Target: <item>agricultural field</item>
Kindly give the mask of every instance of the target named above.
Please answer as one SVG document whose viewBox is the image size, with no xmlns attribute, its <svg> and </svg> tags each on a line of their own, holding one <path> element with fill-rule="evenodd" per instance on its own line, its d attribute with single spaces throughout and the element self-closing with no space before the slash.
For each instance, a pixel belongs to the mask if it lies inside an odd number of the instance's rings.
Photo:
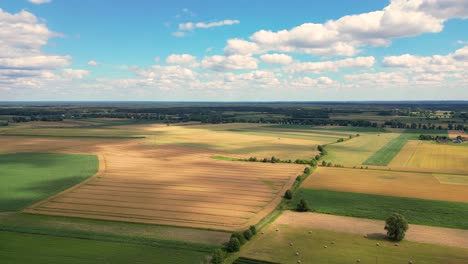
<svg viewBox="0 0 468 264">
<path fill-rule="evenodd" d="M 324 160 L 334 163 L 349 165 L 358 165 L 362 164 L 372 156 L 376 152 L 388 144 L 393 140 L 399 137 L 401 134 L 393 133 L 383 133 L 379 134 L 367 134 L 359 136 L 343 142 L 331 144 L 326 146 L 328 154 L 323 157 Z"/>
<path fill-rule="evenodd" d="M 98 160 L 96 156 L 92 155 L 60 154 L 46 153 L 15 153 L 11 154 L 0 154 L 0 211 L 15 211 L 20 210 L 33 203 L 46 198 L 70 187 L 78 183 L 95 174 L 98 170 Z"/>
<path fill-rule="evenodd" d="M 453 263 L 459 264 L 468 262 L 468 249 L 405 241 L 401 242 L 397 248 L 393 242 L 385 240 L 381 235 L 364 238 L 362 234 L 356 234 L 326 230 L 314 228 L 313 223 L 310 227 L 305 223 L 297 224 L 283 221 L 284 215 L 265 229 L 263 235 L 258 235 L 241 250 L 241 256 L 255 259 L 285 263 L 295 263 L 299 260 L 303 263 L 354 263 L 358 260 L 362 263 L 408 263 L 407 262 L 432 264 L 441 263 Z"/>
<path fill-rule="evenodd" d="M 55 215 L 157 224 L 185 226 L 226 230 L 236 230 L 255 223 L 268 214 L 279 202 L 283 193 L 294 181 L 296 176 L 301 175 L 305 166 L 289 164 L 240 163 L 216 160 L 211 157 L 220 153 L 208 150 L 194 149 L 180 146 L 168 145 L 156 147 L 133 141 L 120 142 L 120 143 L 99 146 L 100 154 L 103 158 L 100 163 L 102 173 L 60 195 L 52 197 L 25 211 L 29 213 Z"/>
<path fill-rule="evenodd" d="M 468 174 L 468 145 L 457 145 L 439 144 L 432 142 L 410 140 L 395 157 L 389 164 L 390 167 L 405 167 L 421 169 L 423 171 L 433 171 L 443 173 L 457 173 Z"/>
<path fill-rule="evenodd" d="M 0 231 L 0 240 L 9 242 L 1 244 L 0 251 L 2 262 L 15 264 L 26 263 L 49 264 L 50 263 L 71 263 L 69 264 L 94 263 L 143 263 L 173 263 L 178 264 L 195 263 L 199 263 L 205 260 L 210 251 L 200 251 L 196 248 L 193 249 L 187 246 L 183 247 L 158 246 L 117 242 L 73 238 L 69 237 L 48 236 L 42 235 L 18 233 Z"/>
<path fill-rule="evenodd" d="M 468 185 L 458 184 L 445 184 L 451 180 L 460 179 L 468 180 L 468 176 L 427 173 L 409 172 L 385 170 L 341 168 L 325 167 L 318 167 L 310 177 L 303 183 L 302 187 L 310 189 L 329 190 L 344 192 L 365 193 L 370 194 L 394 196 L 418 198 L 424 199 L 463 202 L 468 203 Z"/>
<path fill-rule="evenodd" d="M 374 165 L 385 166 L 389 164 L 392 160 L 400 151 L 407 142 L 411 134 L 403 133 L 396 137 L 391 140 L 384 146 L 367 159 L 363 164 L 368 165 Z"/>
<path fill-rule="evenodd" d="M 301 188 L 295 196 L 291 208 L 292 210 L 301 198 L 305 198 L 315 212 L 337 215 L 373 219 L 384 220 L 392 213 L 399 213 L 405 216 L 410 224 L 414 224 L 444 227 L 462 229 L 468 229 L 468 203 L 421 199 L 391 196 L 345 192 L 332 191 L 328 190 L 317 190 Z"/>
</svg>

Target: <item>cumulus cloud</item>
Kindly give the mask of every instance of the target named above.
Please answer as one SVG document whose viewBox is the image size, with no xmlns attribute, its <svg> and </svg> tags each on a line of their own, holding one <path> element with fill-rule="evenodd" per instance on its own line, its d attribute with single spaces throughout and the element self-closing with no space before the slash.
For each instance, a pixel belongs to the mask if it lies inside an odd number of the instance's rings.
<svg viewBox="0 0 468 264">
<path fill-rule="evenodd" d="M 238 20 L 231 20 L 227 19 L 227 20 L 218 21 L 214 22 L 201 22 L 193 23 L 195 22 L 180 23 L 178 27 L 180 31 L 193 31 L 193 30 L 198 28 L 205 29 L 214 27 L 218 27 L 232 25 L 238 24 L 241 22 Z"/>
<path fill-rule="evenodd" d="M 298 62 L 288 66 L 284 67 L 284 71 L 291 73 L 300 73 L 298 74 L 307 73 L 315 73 L 313 74 L 324 72 L 336 72 L 343 68 L 367 68 L 372 67 L 375 63 L 375 58 L 371 56 L 367 57 L 363 57 L 349 58 L 340 60 L 332 61 L 307 62 Z"/>
<path fill-rule="evenodd" d="M 447 55 L 419 56 L 409 54 L 405 54 L 397 56 L 388 56 L 384 57 L 382 64 L 384 67 L 395 68 L 405 68 L 409 69 L 414 72 L 452 72 L 463 71 L 468 69 L 468 46 L 459 49 L 454 52 Z"/>
<path fill-rule="evenodd" d="M 204 58 L 201 62 L 201 67 L 205 69 L 216 71 L 239 70 L 252 69 L 256 69 L 258 66 L 257 59 L 250 56 L 242 55 L 234 55 L 224 56 L 217 55 L 213 56 L 208 56 Z"/>
<path fill-rule="evenodd" d="M 75 69 L 64 69 L 62 72 L 62 76 L 66 78 L 73 79 L 81 79 L 89 75 L 89 71 L 85 70 Z"/>
<path fill-rule="evenodd" d="M 90 66 L 97 66 L 98 64 L 96 61 L 92 60 L 91 60 L 87 62 L 87 65 Z"/>
<path fill-rule="evenodd" d="M 257 53 L 271 51 L 291 52 L 321 55 L 353 56 L 359 51 L 359 47 L 366 46 L 385 46 L 390 45 L 392 39 L 414 36 L 426 33 L 436 33 L 442 31 L 445 21 L 454 18 L 468 18 L 468 1 L 464 0 L 392 0 L 389 5 L 382 10 L 355 15 L 344 16 L 336 20 L 331 20 L 324 23 L 306 23 L 290 29 L 277 31 L 260 30 L 251 35 L 247 41 L 241 45 L 257 48 L 251 49 L 251 53 Z M 225 49 L 232 54 L 239 50 L 238 54 L 245 54 L 244 49 L 239 49 L 239 40 L 228 42 Z"/>
<path fill-rule="evenodd" d="M 250 42 L 240 39 L 230 39 L 229 41 L 228 39 L 228 44 L 224 49 L 224 53 L 227 55 L 239 54 L 240 55 L 247 55 L 259 53 L 260 49 L 258 45 L 255 43 Z"/>
<path fill-rule="evenodd" d="M 71 64 L 71 56 L 45 54 L 41 48 L 46 45 L 51 37 L 61 36 L 60 34 L 50 31 L 44 23 L 33 14 L 24 10 L 15 14 L 6 12 L 0 9 L 0 23 L 1 27 L 0 34 L 0 86 L 15 87 L 21 87 L 26 86 L 33 87 L 37 87 L 41 86 L 42 80 L 50 80 L 56 77 L 53 71 L 58 70 Z"/>
<path fill-rule="evenodd" d="M 172 54 L 166 58 L 166 63 L 169 64 L 183 65 L 191 67 L 195 67 L 198 65 L 196 57 L 189 54 Z"/>
<path fill-rule="evenodd" d="M 293 60 L 291 56 L 284 54 L 278 54 L 274 53 L 276 54 L 265 54 L 260 56 L 261 59 L 264 63 L 269 64 L 275 65 L 276 64 L 281 64 L 283 65 L 290 64 Z"/>
<path fill-rule="evenodd" d="M 39 4 L 49 3 L 52 1 L 50 0 L 27 0 L 30 2 L 34 4 L 40 5 Z"/>
</svg>

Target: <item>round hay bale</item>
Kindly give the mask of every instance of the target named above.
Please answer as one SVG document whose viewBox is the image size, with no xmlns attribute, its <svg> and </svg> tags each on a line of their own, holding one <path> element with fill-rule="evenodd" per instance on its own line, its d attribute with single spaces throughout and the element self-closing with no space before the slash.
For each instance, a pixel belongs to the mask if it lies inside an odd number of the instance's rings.
<svg viewBox="0 0 468 264">
<path fill-rule="evenodd" d="M 330 243 L 333 245 L 336 243 L 333 241 Z"/>
<path fill-rule="evenodd" d="M 264 233 L 262 230 L 261 234 L 263 235 Z"/>
<path fill-rule="evenodd" d="M 310 234 L 312 234 L 312 231 L 307 232 Z"/>
<path fill-rule="evenodd" d="M 410 259 L 408 263 L 409 264 L 413 264 L 413 263 Z"/>
<path fill-rule="evenodd" d="M 299 252 L 296 252 L 295 255 L 298 256 L 299 256 Z"/>
<path fill-rule="evenodd" d="M 356 262 L 361 262 L 361 260 L 359 259 L 357 259 Z"/>
<path fill-rule="evenodd" d="M 377 243 L 376 242 L 376 246 L 379 246 L 381 244 Z"/>
<path fill-rule="evenodd" d="M 293 242 L 290 242 L 289 245 L 292 246 L 293 246 Z"/>
<path fill-rule="evenodd" d="M 393 244 L 396 246 L 399 246 L 399 244 L 397 243 Z"/>
<path fill-rule="evenodd" d="M 324 245 L 324 248 L 327 248 L 327 245 Z"/>
<path fill-rule="evenodd" d="M 276 229 L 277 233 L 279 230 L 277 227 Z"/>
<path fill-rule="evenodd" d="M 367 238 L 369 236 L 365 235 L 364 234 L 364 238 Z"/>
<path fill-rule="evenodd" d="M 301 260 L 298 260 L 297 263 L 301 263 Z"/>
</svg>

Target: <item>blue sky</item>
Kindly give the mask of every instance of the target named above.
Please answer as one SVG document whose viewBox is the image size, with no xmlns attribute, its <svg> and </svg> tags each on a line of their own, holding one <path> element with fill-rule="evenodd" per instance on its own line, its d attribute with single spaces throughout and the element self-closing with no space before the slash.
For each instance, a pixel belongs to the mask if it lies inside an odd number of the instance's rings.
<svg viewBox="0 0 468 264">
<path fill-rule="evenodd" d="M 330 100 L 468 100 L 468 11 L 468 0 L 427 0 L 357 1 L 341 0 L 319 1 L 135 1 L 11 0 L 0 3 L 0 100 L 141 100 L 178 101 L 309 100 L 313 101 Z"/>
</svg>

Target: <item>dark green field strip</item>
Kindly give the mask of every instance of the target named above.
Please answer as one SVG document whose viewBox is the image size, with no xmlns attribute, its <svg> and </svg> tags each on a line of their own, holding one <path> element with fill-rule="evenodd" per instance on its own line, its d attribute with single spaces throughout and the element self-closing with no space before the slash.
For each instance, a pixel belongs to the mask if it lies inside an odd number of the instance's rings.
<svg viewBox="0 0 468 264">
<path fill-rule="evenodd" d="M 16 153 L 14 154 L 6 154 L 0 155 L 0 211 L 14 211 L 22 209 L 31 204 L 53 195 L 83 181 L 87 178 L 95 174 L 98 170 L 98 160 L 96 156 L 92 155 L 63 154 L 43 153 Z"/>
<path fill-rule="evenodd" d="M 269 126 L 265 126 L 268 127 L 272 128 L 293 129 L 314 130 L 316 130 L 321 131 L 319 130 L 331 131 L 344 132 L 342 133 L 349 132 L 369 132 L 376 133 L 380 132 L 381 133 L 385 132 L 385 129 L 381 128 L 371 127 L 360 127 L 342 126 L 326 127 L 326 128 L 307 125 L 273 125 Z"/>
<path fill-rule="evenodd" d="M 401 135 L 391 140 L 384 146 L 376 152 L 365 161 L 362 163 L 365 165 L 375 165 L 384 166 L 388 165 L 391 161 L 400 151 L 407 142 L 409 138 L 411 138 L 413 134 L 402 133 Z"/>
<path fill-rule="evenodd" d="M 240 257 L 234 261 L 233 264 L 280 264 L 277 262 L 273 262 L 261 260 L 250 258 L 244 257 Z"/>
<path fill-rule="evenodd" d="M 203 260 L 206 253 L 187 249 L 173 248 L 161 245 L 141 245 L 125 243 L 61 237 L 7 232 L 0 232 L 0 241 L 8 241 L 8 243 L 2 243 L 0 250 L 0 257 L 3 263 L 33 263 L 37 264 L 60 263 L 76 264 L 89 263 L 111 263 L 115 264 L 124 263 L 170 263 L 181 264 L 198 263 Z"/>
<path fill-rule="evenodd" d="M 373 219 L 385 220 L 391 213 L 399 213 L 403 215 L 408 219 L 409 223 L 415 224 L 446 227 L 451 228 L 468 229 L 468 203 L 441 201 L 399 197 L 341 192 L 322 190 L 300 189 L 293 199 L 293 205 L 295 205 L 303 198 L 307 200 L 310 206 L 317 212 L 329 214 L 348 216 Z M 290 209 L 296 208 L 294 206 Z"/>
</svg>

